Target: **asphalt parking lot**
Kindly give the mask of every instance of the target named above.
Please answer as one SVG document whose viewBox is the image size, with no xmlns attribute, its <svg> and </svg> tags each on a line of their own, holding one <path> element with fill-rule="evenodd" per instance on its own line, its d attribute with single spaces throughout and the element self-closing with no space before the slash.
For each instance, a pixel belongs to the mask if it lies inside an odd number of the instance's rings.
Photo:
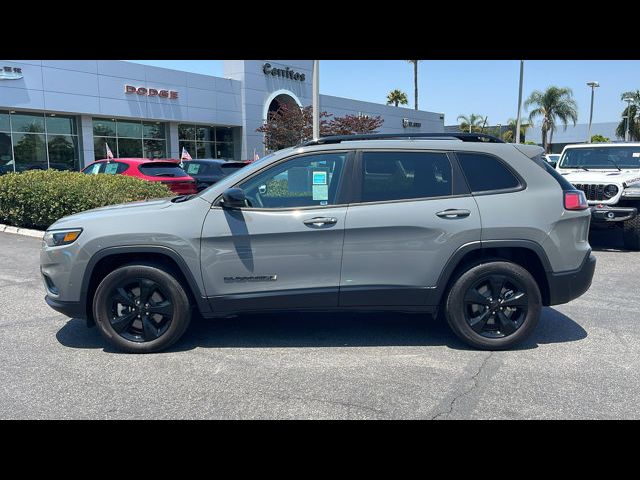
<svg viewBox="0 0 640 480">
<path fill-rule="evenodd" d="M 640 418 L 640 252 L 623 251 L 618 232 L 595 232 L 591 239 L 598 261 L 594 282 L 588 294 L 568 304 L 546 309 L 533 337 L 518 350 L 492 353 L 467 349 L 444 325 L 415 314 L 264 314 L 212 321 L 195 321 L 183 339 L 168 352 L 144 356 L 118 353 L 109 348 L 95 328 L 87 329 L 83 321 L 64 317 L 46 306 L 38 268 L 39 239 L 0 232 L 0 419 L 83 418 L 218 418 L 222 419 L 287 418 L 374 419 L 378 418 L 437 419 L 480 418 L 485 419 Z"/>
</svg>

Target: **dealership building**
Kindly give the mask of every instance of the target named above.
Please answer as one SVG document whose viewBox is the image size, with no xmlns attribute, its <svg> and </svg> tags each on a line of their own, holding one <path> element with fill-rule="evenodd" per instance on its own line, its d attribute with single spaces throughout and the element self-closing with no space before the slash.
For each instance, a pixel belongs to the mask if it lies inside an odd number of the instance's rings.
<svg viewBox="0 0 640 480">
<path fill-rule="evenodd" d="M 102 60 L 0 60 L 0 172 L 38 168 L 79 169 L 97 159 L 106 158 L 106 144 L 117 157 L 178 158 L 183 146 L 195 158 L 250 159 L 256 153 L 264 156 L 263 134 L 256 131 L 266 120 L 269 112 L 277 110 L 281 104 L 304 106 L 312 104 L 312 60 L 224 60 L 223 78 L 120 61 Z M 444 118 L 442 114 L 325 95 L 320 95 L 320 108 L 335 116 L 352 115 L 381 116 L 384 122 L 379 131 L 387 133 L 444 132 Z M 380 91 L 381 99 L 388 93 Z"/>
</svg>

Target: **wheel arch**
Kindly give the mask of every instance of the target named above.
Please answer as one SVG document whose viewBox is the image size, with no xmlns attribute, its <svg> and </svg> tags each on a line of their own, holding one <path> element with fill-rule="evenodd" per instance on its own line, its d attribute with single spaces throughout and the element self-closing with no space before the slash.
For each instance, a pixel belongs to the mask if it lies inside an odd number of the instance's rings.
<svg viewBox="0 0 640 480">
<path fill-rule="evenodd" d="M 540 245 L 532 241 L 524 240 L 497 240 L 493 241 L 472 242 L 464 245 L 457 250 L 448 261 L 439 278 L 438 284 L 433 293 L 433 304 L 441 305 L 447 293 L 455 281 L 463 272 L 476 265 L 492 260 L 505 260 L 518 264 L 530 272 L 538 284 L 542 299 L 542 303 L 546 306 L 550 304 L 550 291 L 547 273 L 553 270 L 546 254 Z"/>
<path fill-rule="evenodd" d="M 180 255 L 170 248 L 162 246 L 126 246 L 122 247 L 109 247 L 102 250 L 93 255 L 87 264 L 82 282 L 81 293 L 81 303 L 85 306 L 88 324 L 92 326 L 95 322 L 93 317 L 92 306 L 93 297 L 99 283 L 107 274 L 124 265 L 135 263 L 155 264 L 165 268 L 176 276 L 178 281 L 185 286 L 185 290 L 192 304 L 198 308 L 201 314 L 205 315 L 210 312 L 210 306 L 207 300 L 202 294 L 200 288 L 187 265 Z"/>
</svg>

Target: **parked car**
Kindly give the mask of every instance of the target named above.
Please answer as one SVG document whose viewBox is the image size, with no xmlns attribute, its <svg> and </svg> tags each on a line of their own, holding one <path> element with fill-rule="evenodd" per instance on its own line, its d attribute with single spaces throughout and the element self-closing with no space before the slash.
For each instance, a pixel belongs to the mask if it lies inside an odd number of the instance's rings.
<svg viewBox="0 0 640 480">
<path fill-rule="evenodd" d="M 148 181 L 161 182 L 169 187 L 175 194 L 190 194 L 197 193 L 196 185 L 196 181 L 185 172 L 175 161 L 169 160 L 155 160 L 140 158 L 119 158 L 110 160 L 105 159 L 96 161 L 85 167 L 81 171 L 86 174 L 117 174 L 131 176 Z"/>
<path fill-rule="evenodd" d="M 440 312 L 463 342 L 480 349 L 506 349 L 526 339 L 534 331 L 543 306 L 562 304 L 582 295 L 591 284 L 596 261 L 586 236 L 591 218 L 584 192 L 577 190 L 543 160 L 541 147 L 506 143 L 489 135 L 453 133 L 442 139 L 442 134 L 368 135 L 326 137 L 268 155 L 196 195 L 104 208 L 66 217 L 53 224 L 45 234 L 40 261 L 48 305 L 61 313 L 95 323 L 104 337 L 119 349 L 130 352 L 156 352 L 178 341 L 189 325 L 192 309 L 209 318 L 249 311 L 298 310 L 407 310 L 437 316 Z"/>
<path fill-rule="evenodd" d="M 557 162 L 558 162 L 561 155 L 559 154 L 545 154 L 544 157 L 550 165 L 554 168 L 557 166 Z"/>
<path fill-rule="evenodd" d="M 183 168 L 187 174 L 194 178 L 197 183 L 197 190 L 200 191 L 212 185 L 226 176 L 237 171 L 246 166 L 249 162 L 241 161 L 228 161 L 220 159 L 196 159 L 183 162 Z"/>
<path fill-rule="evenodd" d="M 585 192 L 592 215 L 592 224 L 597 227 L 606 226 L 622 229 L 625 248 L 632 250 L 640 250 L 640 218 L 637 213 L 640 208 L 640 143 L 600 143 L 596 144 L 587 144 L 567 145 L 563 150 L 557 169 L 562 175 L 578 189 Z"/>
</svg>

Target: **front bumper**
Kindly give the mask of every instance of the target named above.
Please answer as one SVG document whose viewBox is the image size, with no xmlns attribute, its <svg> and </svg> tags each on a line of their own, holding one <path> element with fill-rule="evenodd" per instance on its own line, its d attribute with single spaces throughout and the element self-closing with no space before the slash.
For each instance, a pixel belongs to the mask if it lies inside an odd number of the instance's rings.
<svg viewBox="0 0 640 480">
<path fill-rule="evenodd" d="M 53 309 L 58 312 L 68 317 L 73 318 L 77 318 L 86 319 L 87 317 L 85 306 L 82 302 L 66 302 L 57 300 L 47 295 L 45 298 L 46 303 Z"/>
<path fill-rule="evenodd" d="M 585 259 L 580 267 L 576 270 L 558 273 L 547 273 L 547 277 L 549 288 L 549 305 L 555 305 L 567 303 L 583 294 L 590 288 L 595 270 L 596 263 L 596 259 L 594 255 L 590 253 Z"/>
<path fill-rule="evenodd" d="M 593 222 L 621 222 L 633 219 L 637 216 L 637 208 L 633 207 L 620 207 L 600 205 L 601 206 L 591 206 L 590 208 Z"/>
</svg>

